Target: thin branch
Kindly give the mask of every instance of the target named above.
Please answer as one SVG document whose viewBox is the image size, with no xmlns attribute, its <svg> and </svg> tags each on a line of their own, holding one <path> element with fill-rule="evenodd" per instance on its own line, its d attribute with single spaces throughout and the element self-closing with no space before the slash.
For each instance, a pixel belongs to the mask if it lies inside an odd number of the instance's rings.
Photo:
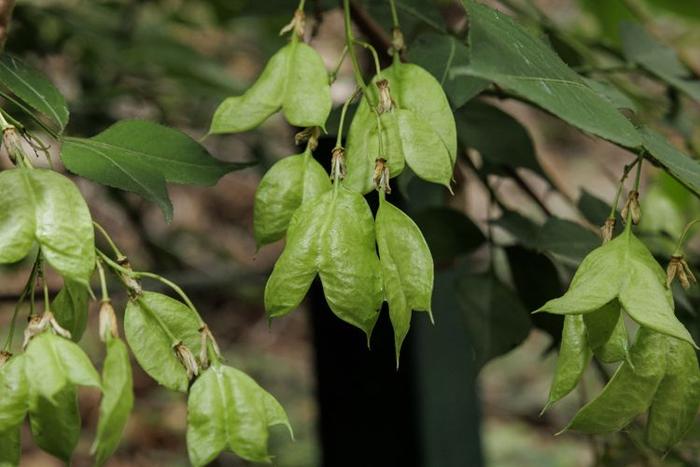
<svg viewBox="0 0 700 467">
<path fill-rule="evenodd" d="M 15 4 L 15 0 L 0 0 L 0 50 L 3 49 L 8 38 L 12 14 Z"/>
</svg>

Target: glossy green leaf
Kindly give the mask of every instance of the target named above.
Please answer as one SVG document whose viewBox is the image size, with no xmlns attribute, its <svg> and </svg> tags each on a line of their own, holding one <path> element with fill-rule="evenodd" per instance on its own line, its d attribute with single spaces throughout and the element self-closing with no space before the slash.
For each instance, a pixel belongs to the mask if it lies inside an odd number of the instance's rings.
<svg viewBox="0 0 700 467">
<path fill-rule="evenodd" d="M 132 373 L 127 347 L 119 338 L 111 338 L 106 345 L 107 351 L 102 372 L 103 388 L 103 395 L 101 403 L 96 437 L 91 450 L 95 458 L 95 465 L 102 466 L 110 456 L 114 453 L 118 446 L 124 429 L 128 420 L 134 401 Z"/>
<path fill-rule="evenodd" d="M 456 158 L 456 129 L 454 119 L 449 103 L 439 82 L 424 69 L 416 65 L 405 63 L 395 63 L 382 71 L 381 76 L 375 76 L 370 87 L 371 102 L 378 102 L 377 80 L 386 79 L 396 108 L 381 115 L 383 151 L 379 151 L 377 119 L 365 98 L 360 103 L 349 129 L 346 156 L 348 173 L 345 182 L 351 189 L 367 193 L 373 189 L 372 178 L 376 160 L 380 155 L 387 159 L 391 177 L 397 176 L 403 168 L 404 160 L 420 178 L 449 187 Z"/>
<path fill-rule="evenodd" d="M 637 339 L 630 352 L 632 366 L 627 362 L 622 363 L 600 394 L 580 409 L 566 428 L 587 433 L 606 433 L 620 430 L 626 426 L 636 417 L 648 409 L 664 375 L 667 359 L 668 337 L 643 327 L 638 330 Z"/>
<path fill-rule="evenodd" d="M 654 75 L 700 102 L 700 80 L 692 80 L 692 72 L 680 62 L 674 50 L 657 41 L 642 25 L 631 22 L 623 22 L 620 26 L 620 32 L 624 55 L 630 61 L 638 64 Z"/>
<path fill-rule="evenodd" d="M 34 442 L 43 450 L 64 461 L 69 464 L 80 437 L 81 421 L 77 397 L 77 392 L 75 387 L 71 385 L 66 385 L 50 400 L 34 392 L 33 387 L 29 403 L 30 428 Z"/>
<path fill-rule="evenodd" d="M 9 433 L 22 424 L 28 409 L 27 403 L 29 390 L 25 374 L 24 363 L 25 359 L 23 355 L 19 355 L 13 357 L 0 367 L 0 398 L 0 433 Z"/>
<path fill-rule="evenodd" d="M 25 356 L 25 367 L 27 380 L 32 391 L 51 402 L 61 390 L 68 386 L 84 386 L 101 387 L 100 378 L 87 355 L 78 345 L 71 341 L 47 331 L 33 338 L 28 345 Z"/>
<path fill-rule="evenodd" d="M 257 244 L 261 246 L 273 242 L 282 238 L 296 209 L 303 203 L 314 198 L 331 189 L 331 184 L 328 174 L 318 162 L 312 156 L 308 149 L 305 153 L 284 158 L 274 164 L 262 179 L 255 194 L 254 215 L 254 232 Z"/>
<path fill-rule="evenodd" d="M 76 342 L 80 341 L 86 327 L 87 323 L 89 303 L 89 291 L 84 285 L 65 279 L 63 288 L 59 292 L 51 304 L 51 310 L 54 314 L 56 319 L 60 325 L 71 333 L 71 338 Z"/>
<path fill-rule="evenodd" d="M 172 208 L 167 192 L 165 182 L 206 186 L 214 185 L 225 173 L 250 166 L 246 163 L 226 163 L 213 158 L 203 146 L 184 133 L 155 123 L 139 120 L 125 120 L 117 123 L 92 138 L 66 138 L 62 146 L 61 157 L 65 165 L 71 172 L 101 184 L 136 193 L 148 200 L 157 203 L 168 220 L 172 217 Z"/>
<path fill-rule="evenodd" d="M 0 58 L 0 84 L 8 90 L 31 108 L 41 113 L 50 119 L 56 129 L 62 131 L 68 122 L 69 112 L 64 97 L 58 90 L 45 76 L 16 57 L 8 54 L 3 54 Z"/>
<path fill-rule="evenodd" d="M 628 109 L 634 111 L 638 111 L 638 105 L 634 100 L 622 91 L 618 87 L 607 81 L 603 81 L 598 79 L 584 78 L 586 84 L 617 109 Z"/>
<path fill-rule="evenodd" d="M 549 407 L 570 393 L 578 385 L 591 358 L 591 353 L 586 338 L 586 328 L 582 315 L 567 315 L 564 320 L 564 324 L 561 343 L 554 377 L 550 389 L 548 399 L 542 412 L 546 411 Z"/>
<path fill-rule="evenodd" d="M 463 0 L 469 17 L 470 65 L 454 69 L 455 74 L 462 73 L 495 82 L 500 86 L 540 106 L 580 129 L 629 147 L 638 147 L 642 142 L 634 127 L 616 108 L 587 85 L 583 79 L 565 64 L 548 45 L 506 15 L 472 0 Z"/>
<path fill-rule="evenodd" d="M 668 337 L 667 365 L 665 374 L 659 386 L 650 409 L 647 424 L 646 438 L 649 445 L 659 451 L 666 452 L 679 442 L 686 434 L 694 424 L 700 403 L 700 374 L 696 352 L 688 343 Z"/>
<path fill-rule="evenodd" d="M 311 47 L 295 39 L 291 43 L 282 48 L 270 59 L 262 73 L 253 86 L 248 89 L 242 96 L 230 97 L 223 101 L 214 114 L 209 133 L 227 133 L 247 131 L 259 126 L 271 115 L 281 109 L 290 124 L 301 127 L 324 126 L 330 112 L 332 103 L 328 75 L 320 55 Z"/>
<path fill-rule="evenodd" d="M 130 300 L 126 308 L 124 320 L 125 337 L 137 361 L 147 374 L 160 384 L 172 390 L 186 392 L 189 384 L 186 370 L 179 360 L 173 347 L 182 341 L 196 356 L 201 348 L 199 330 L 201 326 L 200 319 L 191 309 L 181 302 L 162 294 L 153 292 L 145 292 L 141 295 Z"/>
<path fill-rule="evenodd" d="M 232 451 L 244 459 L 255 462 L 270 462 L 271 458 L 267 453 L 268 430 L 270 426 L 282 424 L 287 426 L 291 434 L 292 432 L 284 410 L 275 399 L 247 375 L 233 368 L 216 364 L 204 372 L 195 382 L 191 388 L 188 400 L 188 414 L 187 445 L 191 463 L 196 466 L 202 466 L 212 462 L 223 450 Z"/>
<path fill-rule="evenodd" d="M 465 75 L 454 75 L 450 72 L 453 68 L 466 66 L 469 62 L 469 48 L 455 37 L 449 34 L 431 32 L 420 35 L 413 41 L 408 49 L 409 59 L 414 63 L 422 67 L 432 74 L 441 84 L 453 107 L 458 109 L 490 85 L 488 81 Z"/>
<path fill-rule="evenodd" d="M 514 169 L 520 167 L 529 169 L 543 176 L 544 172 L 536 158 L 534 146 L 527 130 L 518 120 L 498 108 L 480 100 L 473 100 L 455 113 L 459 138 L 463 145 L 478 151 L 486 163 L 493 166 L 497 169 Z"/>
<path fill-rule="evenodd" d="M 412 314 L 412 310 L 431 312 L 431 300 L 434 276 L 433 261 L 430 250 L 419 228 L 405 213 L 382 198 L 377 212 L 375 224 L 377 242 L 382 271 L 385 298 L 389 306 L 389 314 L 393 326 L 397 365 L 398 365 L 401 347 L 410 327 Z"/>
<path fill-rule="evenodd" d="M 473 251 L 485 242 L 485 236 L 477 225 L 467 216 L 461 212 L 447 207 L 436 207 L 422 210 L 416 213 L 413 217 L 423 234 L 435 261 L 449 261 L 456 257 Z"/>
<path fill-rule="evenodd" d="M 0 433 L 0 467 L 15 467 L 19 466 L 21 455 L 21 428 L 19 426 Z"/>
<path fill-rule="evenodd" d="M 683 153 L 674 146 L 660 134 L 648 128 L 643 127 L 639 130 L 644 140 L 644 146 L 652 157 L 657 161 L 675 178 L 698 196 L 700 196 L 700 162 Z"/>
<path fill-rule="evenodd" d="M 641 325 L 655 331 L 682 339 L 693 344 L 693 340 L 687 330 L 675 316 L 672 294 L 665 286 L 666 274 L 643 243 L 627 228 L 622 234 L 591 252 L 580 265 L 567 292 L 561 297 L 550 301 L 538 310 L 559 314 L 580 314 L 593 312 L 617 298 L 630 317 Z"/>
<path fill-rule="evenodd" d="M 526 310 L 515 293 L 490 274 L 473 274 L 463 271 L 456 280 L 455 289 L 472 347 L 476 368 L 480 368 L 491 359 L 504 354 L 518 346 L 529 334 L 531 323 Z"/>
<path fill-rule="evenodd" d="M 35 169 L 13 169 L 0 172 L 0 263 L 17 262 L 27 255 L 36 241 L 41 246 L 43 259 L 65 278 L 78 282 L 86 286 L 93 270 L 95 261 L 94 244 L 94 235 L 91 216 L 84 199 L 74 184 L 67 178 L 51 170 Z"/>
<path fill-rule="evenodd" d="M 363 330 L 369 336 L 376 322 L 382 301 L 382 290 L 381 267 L 376 253 L 374 223 L 370 209 L 362 195 L 347 189 L 341 185 L 301 206 L 292 217 L 288 231 L 285 249 L 275 265 L 265 289 L 265 305 L 268 315 L 272 318 L 287 314 L 299 306 L 316 275 L 320 276 L 327 302 L 332 311 L 341 319 Z"/>
<path fill-rule="evenodd" d="M 585 325 L 588 344 L 598 359 L 605 363 L 612 363 L 621 361 L 629 358 L 629 347 L 628 336 L 625 325 L 619 302 L 617 300 L 613 300 L 598 310 L 591 313 L 584 314 L 583 318 Z"/>
</svg>

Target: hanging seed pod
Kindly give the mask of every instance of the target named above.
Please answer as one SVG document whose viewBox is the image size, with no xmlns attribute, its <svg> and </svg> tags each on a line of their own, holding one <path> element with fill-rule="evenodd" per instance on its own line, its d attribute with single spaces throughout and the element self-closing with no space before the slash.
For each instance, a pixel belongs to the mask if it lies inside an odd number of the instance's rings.
<svg viewBox="0 0 700 467">
<path fill-rule="evenodd" d="M 608 242 L 612 239 L 616 222 L 616 218 L 608 218 L 603 225 L 600 230 L 601 230 L 602 243 L 604 244 Z"/>
<path fill-rule="evenodd" d="M 373 79 L 374 86 L 369 86 L 370 100 L 378 105 L 376 114 L 364 98 L 359 105 L 348 132 L 347 155 L 348 176 L 345 183 L 353 190 L 366 193 L 374 188 L 372 177 L 377 153 L 386 159 L 392 177 L 398 176 L 406 163 L 420 177 L 428 181 L 444 185 L 449 188 L 456 156 L 457 139 L 455 121 L 447 99 L 439 82 L 424 69 L 416 65 L 398 62 L 381 71 L 381 75 Z M 381 135 L 382 148 L 378 147 Z"/>
<path fill-rule="evenodd" d="M 631 218 L 634 225 L 636 225 L 639 223 L 641 216 L 641 209 L 639 201 L 639 195 L 638 191 L 633 190 L 628 193 L 628 197 L 623 208 L 621 212 L 621 216 L 624 222 L 627 222 L 628 216 L 631 215 Z"/>
<path fill-rule="evenodd" d="M 213 117 L 210 129 L 211 134 L 243 132 L 255 128 L 264 122 L 267 118 L 281 109 L 288 122 L 293 126 L 304 127 L 324 127 L 332 106 L 328 74 L 321 57 L 314 49 L 300 41 L 295 35 L 291 42 L 273 55 L 254 85 L 241 96 L 229 97 L 220 104 Z"/>
<path fill-rule="evenodd" d="M 677 277 L 681 285 L 684 289 L 688 289 L 690 285 L 696 283 L 697 279 L 691 270 L 687 262 L 682 255 L 673 255 L 667 267 L 666 274 L 666 287 L 670 289 L 673 280 Z"/>
</svg>

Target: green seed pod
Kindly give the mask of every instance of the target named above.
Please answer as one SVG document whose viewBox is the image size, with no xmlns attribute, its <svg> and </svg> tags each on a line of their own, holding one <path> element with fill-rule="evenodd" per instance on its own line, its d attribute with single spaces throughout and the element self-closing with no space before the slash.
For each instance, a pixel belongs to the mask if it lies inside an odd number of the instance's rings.
<svg viewBox="0 0 700 467">
<path fill-rule="evenodd" d="M 397 365 L 398 365 L 401 346 L 410 326 L 412 314 L 412 310 L 431 312 L 431 298 L 433 286 L 433 260 L 427 244 L 419 228 L 407 215 L 387 201 L 381 198 L 375 222 L 377 241 L 383 277 L 384 293 L 389 306 L 389 314 L 394 330 L 394 335 Z"/>
<path fill-rule="evenodd" d="M 290 43 L 272 56 L 257 81 L 241 96 L 229 97 L 220 104 L 213 117 L 210 130 L 211 134 L 240 132 L 253 129 L 263 123 L 267 118 L 281 109 L 290 125 L 302 127 L 324 127 L 332 106 L 328 74 L 321 57 L 314 49 L 298 40 L 295 36 Z"/>
<path fill-rule="evenodd" d="M 623 317 L 619 303 L 616 299 L 594 312 L 583 315 L 587 336 L 588 344 L 593 351 L 595 355 L 601 362 L 608 363 L 620 362 L 629 358 L 629 348 L 628 337 Z"/>
<path fill-rule="evenodd" d="M 256 192 L 254 210 L 254 233 L 256 241 L 259 247 L 280 239 L 284 236 L 293 214 L 301 204 L 318 196 L 330 190 L 332 186 L 328 175 L 321 165 L 311 155 L 308 149 L 305 153 L 284 158 L 274 164 L 261 180 Z"/>
<path fill-rule="evenodd" d="M 423 179 L 449 187 L 456 158 L 456 128 L 454 118 L 447 99 L 441 86 L 430 73 L 416 65 L 397 62 L 382 71 L 381 75 L 374 78 L 369 89 L 371 102 L 380 104 L 379 109 L 371 109 L 365 98 L 361 101 L 349 130 L 347 146 L 348 185 L 351 189 L 365 193 L 372 190 L 371 176 L 376 158 L 380 156 L 386 159 L 392 177 L 399 175 L 407 163 L 416 174 Z M 383 151 L 379 151 L 378 124 L 381 128 Z M 380 114 L 379 123 L 375 111 Z"/>
<path fill-rule="evenodd" d="M 363 330 L 369 337 L 378 317 L 378 311 L 383 300 L 382 289 L 381 267 L 376 252 L 374 222 L 370 209 L 362 195 L 337 185 L 334 189 L 304 204 L 294 213 L 288 229 L 285 249 L 275 265 L 265 289 L 265 306 L 269 317 L 273 318 L 285 315 L 297 308 L 303 299 L 316 275 L 320 276 L 327 302 L 332 311 L 341 319 Z"/>
<path fill-rule="evenodd" d="M 700 371 L 695 350 L 688 343 L 672 338 L 667 338 L 668 344 L 667 365 L 666 372 L 659 386 L 649 411 L 646 433 L 647 442 L 652 448 L 665 453 L 681 440 L 693 425 L 700 403 Z"/>
<path fill-rule="evenodd" d="M 555 373 L 547 402 L 542 410 L 543 414 L 548 408 L 571 392 L 579 382 L 591 358 L 591 352 L 587 343 L 583 315 L 567 315 L 564 320 L 564 324 L 561 343 Z"/>
<path fill-rule="evenodd" d="M 625 427 L 637 416 L 645 412 L 652 403 L 654 396 L 666 370 L 667 361 L 668 337 L 641 326 L 637 334 L 637 339 L 630 352 L 631 363 L 623 362 L 599 395 L 580 409 L 566 428 L 587 433 L 597 434 L 618 431 Z"/>
</svg>

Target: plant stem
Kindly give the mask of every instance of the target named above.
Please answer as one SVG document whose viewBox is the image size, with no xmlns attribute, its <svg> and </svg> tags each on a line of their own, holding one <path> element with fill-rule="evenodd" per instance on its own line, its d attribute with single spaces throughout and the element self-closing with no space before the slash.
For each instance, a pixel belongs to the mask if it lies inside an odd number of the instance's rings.
<svg viewBox="0 0 700 467">
<path fill-rule="evenodd" d="M 686 225 L 678 241 L 675 249 L 673 255 L 678 256 L 682 255 L 682 251 L 683 245 L 688 234 L 690 230 L 695 224 L 700 223 L 700 219 L 696 219 L 686 224 Z"/>
<path fill-rule="evenodd" d="M 110 300 L 107 285 L 106 279 L 106 275 L 102 263 L 102 261 L 99 257 L 96 262 L 96 266 L 98 270 L 98 274 L 100 279 L 100 283 L 102 295 L 102 301 L 105 302 Z"/>
<path fill-rule="evenodd" d="M 93 220 L 94 227 L 100 232 L 103 237 L 107 242 L 113 251 L 117 258 L 124 258 L 125 256 L 119 249 L 111 237 L 107 232 L 100 224 Z"/>
<path fill-rule="evenodd" d="M 636 158 L 632 163 L 626 165 L 624 168 L 623 174 L 619 182 L 614 202 L 611 207 L 610 213 L 608 217 L 610 219 L 615 219 L 620 198 L 624 187 L 624 183 L 632 169 L 640 162 L 640 158 Z"/>
<path fill-rule="evenodd" d="M 11 347 L 15 329 L 17 316 L 18 316 L 20 307 L 23 305 L 31 289 L 32 284 L 35 283 L 36 276 L 38 271 L 38 267 L 41 257 L 39 252 L 36 258 L 28 279 L 14 308 L 9 328 L 9 332 L 4 345 L 4 350 L 9 351 Z"/>
<path fill-rule="evenodd" d="M 299 4 L 297 9 L 303 11 L 305 6 L 305 0 L 300 0 Z"/>
<path fill-rule="evenodd" d="M 337 79 L 337 75 L 348 53 L 348 47 L 349 46 L 345 45 L 341 54 L 341 56 L 336 65 L 334 69 L 330 74 L 330 83 L 332 84 Z"/>
<path fill-rule="evenodd" d="M 356 97 L 360 91 L 359 87 L 352 95 L 347 98 L 342 107 L 336 141 L 336 147 L 342 147 L 342 140 L 344 125 L 345 118 L 348 108 L 350 104 Z"/>
<path fill-rule="evenodd" d="M 639 191 L 641 175 L 641 171 L 644 158 L 644 151 L 642 151 L 639 155 L 635 180 L 634 191 L 638 192 Z"/>
<path fill-rule="evenodd" d="M 178 285 L 171 281 L 157 274 L 149 272 L 133 272 L 133 275 L 138 278 L 145 277 L 149 278 L 154 279 L 166 285 L 176 292 L 182 299 L 185 303 L 198 317 L 202 325 L 205 324 L 200 315 L 198 311 L 192 302 L 183 290 Z"/>
<path fill-rule="evenodd" d="M 373 57 L 375 67 L 376 71 L 377 77 L 381 77 L 381 67 L 379 58 L 376 49 L 370 44 L 364 41 L 354 39 L 354 43 L 361 46 L 370 51 Z"/>
<path fill-rule="evenodd" d="M 348 52 L 351 58 L 354 76 L 357 84 L 360 88 L 371 108 L 374 108 L 366 85 L 362 76 L 362 73 L 358 58 L 354 48 L 355 41 L 352 30 L 350 4 L 350 0 L 343 0 L 345 34 L 346 40 L 346 44 L 348 48 Z"/>
<path fill-rule="evenodd" d="M 393 28 L 398 29 L 400 28 L 399 20 L 398 16 L 397 11 L 395 0 L 389 0 L 390 7 L 391 11 L 392 21 Z"/>
</svg>

